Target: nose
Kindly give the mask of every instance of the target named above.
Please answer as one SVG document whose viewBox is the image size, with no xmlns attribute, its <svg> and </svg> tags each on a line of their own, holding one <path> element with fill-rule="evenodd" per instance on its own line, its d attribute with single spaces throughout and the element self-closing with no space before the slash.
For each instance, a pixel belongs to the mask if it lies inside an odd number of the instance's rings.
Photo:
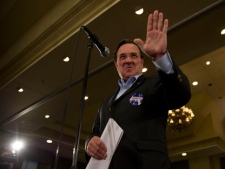
<svg viewBox="0 0 225 169">
<path fill-rule="evenodd" d="M 128 56 L 127 56 L 125 60 L 125 63 L 129 63 L 133 62 L 133 61 L 132 57 Z"/>
</svg>

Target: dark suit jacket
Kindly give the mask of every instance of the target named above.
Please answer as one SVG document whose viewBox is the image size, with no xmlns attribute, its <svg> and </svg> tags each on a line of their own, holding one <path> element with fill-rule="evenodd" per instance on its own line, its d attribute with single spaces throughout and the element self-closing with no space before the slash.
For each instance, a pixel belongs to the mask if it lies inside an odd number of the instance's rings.
<svg viewBox="0 0 225 169">
<path fill-rule="evenodd" d="M 119 90 L 119 89 L 111 96 L 106 99 L 102 104 L 100 108 L 94 124 L 92 132 L 87 139 L 86 144 L 94 136 L 98 136 L 100 137 L 110 117 L 113 118 L 124 131 L 123 136 L 115 152 L 109 168 L 112 169 L 170 169 L 170 163 L 167 151 L 166 136 L 166 127 L 168 112 L 169 109 L 174 109 L 179 108 L 187 103 L 190 99 L 191 95 L 189 83 L 187 78 L 175 64 L 174 66 L 175 74 L 166 74 L 158 70 L 158 74 L 150 77 L 140 76 L 128 91 L 127 91 L 119 98 L 115 102 L 115 98 Z M 132 105 L 131 101 L 135 93 L 141 95 L 143 100 L 140 105 Z"/>
</svg>

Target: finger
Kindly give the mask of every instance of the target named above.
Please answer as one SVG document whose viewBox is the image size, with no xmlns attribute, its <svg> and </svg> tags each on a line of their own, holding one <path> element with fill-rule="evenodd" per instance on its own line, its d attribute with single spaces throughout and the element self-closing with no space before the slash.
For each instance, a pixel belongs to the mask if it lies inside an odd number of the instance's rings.
<svg viewBox="0 0 225 169">
<path fill-rule="evenodd" d="M 97 150 L 96 154 L 101 157 L 105 157 L 106 155 L 106 146 L 102 144 L 96 148 L 96 152 Z"/>
<path fill-rule="evenodd" d="M 135 41 L 134 42 L 138 45 L 139 45 L 142 50 L 145 43 L 144 42 L 144 41 L 138 38 L 133 40 Z"/>
<path fill-rule="evenodd" d="M 158 28 L 158 12 L 156 9 L 153 14 L 153 30 L 157 30 Z"/>
<path fill-rule="evenodd" d="M 94 153 L 94 157 L 100 159 L 105 159 L 107 156 L 106 151 L 104 151 L 99 147 L 96 149 L 95 149 Z"/>
<path fill-rule="evenodd" d="M 134 39 L 134 42 L 138 45 L 139 45 L 143 53 L 147 56 L 149 56 L 144 49 L 145 42 L 143 40 L 136 38 L 138 39 Z"/>
<path fill-rule="evenodd" d="M 89 155 L 97 159 L 105 159 L 107 156 L 106 152 L 101 150 L 101 148 L 99 147 L 95 147 L 90 145 L 89 147 L 88 145 L 87 151 L 88 155 Z"/>
<path fill-rule="evenodd" d="M 169 22 L 168 19 L 165 19 L 164 22 L 164 24 L 162 32 L 166 34 L 168 29 Z"/>
<path fill-rule="evenodd" d="M 108 151 L 107 150 L 106 146 L 105 145 L 101 140 L 98 144 L 98 145 L 101 151 L 102 150 L 104 152 Z"/>
<path fill-rule="evenodd" d="M 93 142 L 93 144 L 96 144 L 93 146 L 99 147 L 101 150 L 106 152 L 107 150 L 107 149 L 103 141 L 98 137 L 94 137 Z"/>
<path fill-rule="evenodd" d="M 153 14 L 150 14 L 148 18 L 147 29 L 147 33 L 148 35 L 148 31 L 152 31 L 153 29 Z"/>
<path fill-rule="evenodd" d="M 107 156 L 106 152 L 107 150 L 105 145 L 99 137 L 95 136 L 89 141 L 87 148 L 87 151 L 88 155 L 89 155 L 95 158 L 100 159 L 105 159 Z"/>
<path fill-rule="evenodd" d="M 94 149 L 93 149 L 90 147 L 87 152 L 89 156 L 93 157 L 97 159 L 105 159 L 106 158 L 106 154 L 103 154 Z"/>
<path fill-rule="evenodd" d="M 158 30 L 161 31 L 163 30 L 163 13 L 159 13 L 158 26 Z"/>
</svg>

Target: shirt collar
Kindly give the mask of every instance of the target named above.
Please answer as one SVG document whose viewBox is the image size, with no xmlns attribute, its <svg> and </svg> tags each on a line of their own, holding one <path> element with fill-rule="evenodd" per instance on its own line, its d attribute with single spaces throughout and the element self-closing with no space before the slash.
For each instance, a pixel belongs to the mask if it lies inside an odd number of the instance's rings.
<svg viewBox="0 0 225 169">
<path fill-rule="evenodd" d="M 119 79 L 118 82 L 119 86 L 122 87 L 123 87 L 129 84 L 134 84 L 134 83 L 138 78 L 138 77 L 142 75 L 143 74 L 139 74 L 139 75 L 129 77 L 129 78 L 126 82 L 122 79 Z"/>
</svg>

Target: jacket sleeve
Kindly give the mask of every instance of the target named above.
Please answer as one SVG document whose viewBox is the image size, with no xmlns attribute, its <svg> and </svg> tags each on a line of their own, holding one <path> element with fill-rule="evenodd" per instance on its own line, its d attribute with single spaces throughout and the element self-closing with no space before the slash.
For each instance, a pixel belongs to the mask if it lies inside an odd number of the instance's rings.
<svg viewBox="0 0 225 169">
<path fill-rule="evenodd" d="M 189 81 L 187 77 L 180 69 L 176 64 L 173 65 L 174 71 L 174 73 L 172 74 L 167 74 L 162 71 L 158 70 L 158 73 L 160 78 L 162 82 L 163 88 L 165 89 L 167 104 L 168 102 L 168 108 L 171 109 L 175 109 L 179 108 L 188 103 L 191 97 L 191 93 Z"/>
<path fill-rule="evenodd" d="M 91 134 L 89 135 L 88 136 L 85 142 L 85 157 L 87 162 L 89 161 L 91 157 L 87 154 L 86 149 L 87 151 L 87 146 L 89 142 L 92 138 L 92 137 L 96 136 L 100 137 L 100 116 L 98 111 L 97 117 L 96 115 L 95 121 L 93 125 Z"/>
</svg>

